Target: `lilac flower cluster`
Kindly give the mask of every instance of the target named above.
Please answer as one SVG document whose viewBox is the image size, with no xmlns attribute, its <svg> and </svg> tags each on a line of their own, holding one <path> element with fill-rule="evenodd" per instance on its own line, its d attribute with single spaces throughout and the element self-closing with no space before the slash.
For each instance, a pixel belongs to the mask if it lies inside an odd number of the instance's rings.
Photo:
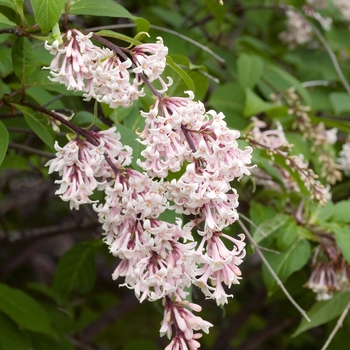
<svg viewBox="0 0 350 350">
<path fill-rule="evenodd" d="M 105 47 L 101 48 L 92 43 L 90 39 L 93 34 L 85 35 L 76 29 L 72 29 L 67 32 L 63 39 L 66 39 L 60 47 L 59 40 L 55 40 L 51 45 L 46 42 L 45 47 L 51 54 L 56 55 L 49 66 L 51 76 L 50 80 L 64 84 L 68 90 L 80 91 L 84 92 L 83 97 L 87 100 L 95 99 L 100 102 L 108 104 L 111 108 L 115 108 L 119 106 L 130 107 L 132 103 L 140 97 L 144 95 L 144 91 L 140 86 L 142 82 L 138 75 L 142 73 L 146 75 L 150 81 L 158 79 L 162 82 L 163 92 L 167 89 L 167 86 L 160 76 L 166 65 L 165 61 L 168 50 L 163 44 L 162 38 L 158 38 L 157 44 L 142 44 L 134 48 L 131 53 L 131 58 L 118 56 L 110 49 Z M 132 66 L 131 72 L 136 73 L 132 81 L 129 70 Z"/>
<path fill-rule="evenodd" d="M 109 49 L 95 46 L 90 39 L 92 34 L 85 35 L 74 29 L 67 33 L 61 46 L 56 42 L 46 46 L 55 56 L 50 67 L 53 80 L 63 84 L 69 89 L 83 91 L 86 99 L 94 98 L 98 101 L 107 103 L 113 108 L 119 106 L 127 107 L 142 94 L 140 74 L 146 76 L 149 82 L 160 81 L 161 88 L 157 91 L 156 100 L 148 112 L 140 111 L 145 120 L 145 128 L 137 135 L 144 148 L 141 154 L 145 159 L 136 161 L 145 172 L 137 171 L 129 167 L 131 163 L 131 149 L 120 142 L 120 136 L 115 127 L 99 132 L 85 131 L 85 138 L 78 136 L 62 148 L 56 143 L 56 158 L 48 162 L 49 173 L 58 172 L 62 179 L 56 181 L 60 186 L 57 193 L 75 209 L 84 203 L 92 203 L 104 231 L 104 240 L 112 254 L 120 260 L 112 278 L 125 277 L 124 286 L 133 290 L 140 301 L 163 299 L 164 316 L 159 334 L 173 337 L 167 349 L 198 349 L 199 331 L 207 331 L 213 325 L 192 313 L 201 311 L 200 306 L 186 301 L 191 284 L 198 286 L 206 297 L 215 299 L 218 305 L 227 303 L 227 288 L 239 283 L 241 272 L 238 266 L 242 263 L 245 253 L 244 234 L 235 238 L 223 233 L 223 229 L 237 220 L 238 193 L 230 184 L 234 180 L 250 174 L 252 148 L 240 149 L 237 142 L 240 135 L 238 131 L 228 129 L 223 114 L 205 110 L 203 103 L 194 101 L 194 92 L 187 91 L 188 97 L 170 97 L 163 94 L 172 81 L 165 83 L 161 76 L 164 69 L 167 50 L 160 37 L 156 44 L 140 44 L 127 52 L 132 57 L 122 59 Z M 187 216 L 188 222 L 184 225 L 179 217 L 172 223 L 161 220 L 160 215 L 166 210 L 173 210 L 178 214 Z M 93 201 L 90 197 L 96 191 L 104 191 L 104 201 Z M 168 173 L 179 173 L 175 180 L 167 181 Z M 195 241 L 194 231 L 201 238 Z M 131 84 L 130 71 L 135 75 Z"/>
<path fill-rule="evenodd" d="M 343 256 L 340 249 L 331 235 L 325 234 L 320 237 L 320 243 L 315 249 L 314 255 L 312 261 L 312 272 L 310 277 L 304 287 L 311 289 L 316 295 L 316 300 L 326 300 L 331 299 L 335 291 L 348 291 L 350 287 L 350 267 L 346 260 Z"/>
</svg>

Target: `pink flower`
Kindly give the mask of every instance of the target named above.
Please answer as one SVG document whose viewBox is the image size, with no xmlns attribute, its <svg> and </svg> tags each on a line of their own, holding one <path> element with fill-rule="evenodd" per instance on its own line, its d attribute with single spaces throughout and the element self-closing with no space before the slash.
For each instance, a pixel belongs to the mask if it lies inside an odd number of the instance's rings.
<svg viewBox="0 0 350 350">
<path fill-rule="evenodd" d="M 100 184 L 95 178 L 93 168 L 97 167 L 104 161 L 103 156 L 94 158 L 91 151 L 94 147 L 84 140 L 76 139 L 71 141 L 61 149 L 56 141 L 55 148 L 58 151 L 55 158 L 49 161 L 44 165 L 49 166 L 49 173 L 56 171 L 62 178 L 61 180 L 57 180 L 54 182 L 60 184 L 60 188 L 55 192 L 65 201 L 69 201 L 71 209 L 73 208 L 78 209 L 80 204 L 88 203 L 92 203 L 89 197 Z"/>
<path fill-rule="evenodd" d="M 145 129 L 140 134 L 140 143 L 146 146 L 146 149 L 140 154 L 147 159 L 143 162 L 139 160 L 138 164 L 151 175 L 163 178 L 167 176 L 169 171 L 175 172 L 179 171 L 182 165 L 185 160 L 191 161 L 191 154 L 192 150 L 182 130 L 183 125 L 189 125 L 193 127 L 200 125 L 205 113 L 204 107 L 202 103 L 193 102 L 193 92 L 188 91 L 189 98 L 175 97 L 166 97 L 161 100 L 156 102 L 148 113 L 140 112 L 146 119 Z"/>
<path fill-rule="evenodd" d="M 55 158 L 47 162 L 45 166 L 49 166 L 49 173 L 58 172 L 62 179 L 54 181 L 61 186 L 56 192 L 65 201 L 69 201 L 71 208 L 78 209 L 80 204 L 97 202 L 89 199 L 96 189 L 102 189 L 107 185 L 106 178 L 115 176 L 114 171 L 106 160 L 107 155 L 116 168 L 120 168 L 131 163 L 131 148 L 125 147 L 119 142 L 120 134 L 115 132 L 117 128 L 113 127 L 107 130 L 98 132 L 90 132 L 91 137 L 95 140 L 96 145 L 77 137 L 62 148 L 55 142 L 55 148 L 57 151 Z"/>
<path fill-rule="evenodd" d="M 196 256 L 197 263 L 201 265 L 197 272 L 198 277 L 195 278 L 194 283 L 196 285 L 202 290 L 206 297 L 215 299 L 218 305 L 227 303 L 227 297 L 232 296 L 233 295 L 227 295 L 222 284 L 225 284 L 229 289 L 234 284 L 239 284 L 239 280 L 241 275 L 241 271 L 238 267 L 243 261 L 245 254 L 244 234 L 239 235 L 240 240 L 235 239 L 225 234 L 216 232 L 212 232 L 211 236 L 209 235 L 204 236 L 201 243 L 196 251 Z M 219 237 L 224 237 L 229 240 L 234 244 L 233 249 L 229 250 L 223 243 Z"/>
<path fill-rule="evenodd" d="M 164 299 L 164 316 L 159 334 L 164 337 L 165 333 L 169 339 L 172 337 L 173 329 L 175 329 L 176 333 L 170 344 L 164 349 L 169 350 L 181 349 L 182 350 L 188 349 L 193 350 L 197 349 L 201 346 L 196 340 L 203 335 L 194 332 L 202 330 L 207 334 L 212 324 L 193 314 L 191 310 L 196 311 L 201 311 L 201 307 L 197 304 L 191 303 L 186 300 L 182 300 L 175 296 L 174 300 L 167 298 Z"/>
<path fill-rule="evenodd" d="M 134 61 L 138 67 L 133 69 L 133 73 L 141 73 L 145 74 L 148 78 L 150 82 L 160 78 L 160 76 L 163 72 L 166 66 L 166 57 L 168 53 L 168 48 L 164 46 L 163 41 L 161 37 L 157 37 L 157 42 L 155 43 L 141 44 L 134 47 L 131 51 L 132 57 Z"/>
</svg>

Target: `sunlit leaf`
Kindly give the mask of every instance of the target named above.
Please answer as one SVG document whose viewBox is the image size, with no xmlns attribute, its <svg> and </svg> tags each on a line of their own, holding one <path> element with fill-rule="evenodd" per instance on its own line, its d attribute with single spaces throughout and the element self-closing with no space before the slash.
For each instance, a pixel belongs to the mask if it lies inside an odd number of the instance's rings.
<svg viewBox="0 0 350 350">
<path fill-rule="evenodd" d="M 34 13 L 34 17 L 36 21 L 40 27 L 43 33 L 45 33 L 51 30 L 58 21 L 63 11 L 66 0 L 31 0 L 32 5 Z"/>
<path fill-rule="evenodd" d="M 118 17 L 127 18 L 133 20 L 137 25 L 139 31 L 149 31 L 149 22 L 142 18 L 134 16 L 127 10 L 122 6 L 116 2 L 112 0 L 101 0 L 97 1 L 93 0 L 79 0 L 72 5 L 70 9 L 70 14 L 83 15 L 99 16 L 110 17 Z"/>
</svg>

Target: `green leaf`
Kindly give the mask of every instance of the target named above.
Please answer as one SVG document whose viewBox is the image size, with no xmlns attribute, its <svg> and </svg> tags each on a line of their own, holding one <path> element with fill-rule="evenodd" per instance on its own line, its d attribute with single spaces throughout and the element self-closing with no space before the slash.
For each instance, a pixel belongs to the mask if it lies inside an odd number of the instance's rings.
<svg viewBox="0 0 350 350">
<path fill-rule="evenodd" d="M 293 147 L 290 153 L 291 154 L 296 155 L 303 154 L 306 160 L 307 158 L 308 160 L 311 155 L 310 146 L 308 142 L 304 136 L 300 133 L 292 132 L 286 132 L 285 134 L 287 139 L 289 143 L 293 145 Z"/>
<path fill-rule="evenodd" d="M 95 33 L 98 35 L 104 37 L 109 37 L 113 38 L 130 43 L 130 44 L 137 45 L 141 44 L 142 43 L 138 41 L 133 38 L 130 37 L 120 33 L 109 30 L 102 30 Z"/>
<path fill-rule="evenodd" d="M 237 61 L 238 80 L 241 85 L 243 89 L 249 88 L 253 88 L 262 75 L 264 65 L 262 59 L 257 56 L 250 55 L 246 54 L 241 54 Z"/>
<path fill-rule="evenodd" d="M 32 7 L 34 12 L 34 16 L 35 20 L 41 29 L 42 33 L 46 33 L 50 31 L 58 21 L 64 9 L 65 4 L 67 0 L 31 0 Z"/>
<path fill-rule="evenodd" d="M 4 159 L 1 165 L 0 166 L 1 169 L 13 169 L 28 170 L 29 166 L 28 164 L 28 160 L 24 157 L 20 156 L 17 154 L 8 154 Z"/>
<path fill-rule="evenodd" d="M 348 226 L 342 227 L 334 223 L 333 225 L 333 223 L 328 225 L 327 226 L 332 229 L 333 233 L 335 234 L 336 242 L 342 253 L 344 257 L 350 265 L 350 227 Z"/>
<path fill-rule="evenodd" d="M 40 139 L 54 151 L 54 135 L 52 130 L 46 125 L 43 123 L 47 120 L 39 114 L 35 112 L 31 109 L 25 106 L 22 106 L 17 104 L 13 104 L 13 106 L 20 110 L 23 114 L 27 123 L 31 129 L 35 132 Z"/>
<path fill-rule="evenodd" d="M 334 207 L 330 221 L 332 221 L 335 223 L 346 223 L 350 224 L 350 200 L 346 200 L 338 202 L 334 205 Z"/>
<path fill-rule="evenodd" d="M 1 331 L 0 340 L 0 348 L 3 350 L 14 350 L 12 349 L 21 350 L 27 350 L 31 347 L 21 329 L 19 329 L 18 325 L 14 323 L 11 319 L 4 314 L 0 312 L 0 327 Z"/>
<path fill-rule="evenodd" d="M 0 12 L 0 23 L 2 23 L 10 26 L 14 26 L 17 24 L 11 21 L 6 17 L 2 14 Z"/>
<path fill-rule="evenodd" d="M 334 212 L 334 205 L 332 201 L 328 201 L 325 206 L 320 206 L 322 205 L 318 204 L 315 210 L 312 214 L 312 216 L 310 219 L 310 223 L 314 223 L 315 222 L 317 223 L 329 221 L 329 219 L 333 216 Z"/>
<path fill-rule="evenodd" d="M 276 214 L 275 209 L 269 206 L 267 206 L 255 201 L 251 201 L 250 204 L 250 208 L 249 212 L 250 218 L 256 226 L 263 222 L 273 218 Z"/>
<path fill-rule="evenodd" d="M 301 178 L 299 172 L 296 170 L 290 167 L 286 162 L 286 158 L 281 155 L 277 154 L 274 157 L 275 164 L 288 171 L 290 175 L 294 180 L 297 184 L 299 188 L 301 193 L 306 196 L 309 196 L 310 194 L 309 190 L 306 188 L 305 183 Z"/>
<path fill-rule="evenodd" d="M 141 170 L 141 168 L 137 165 L 136 161 L 140 158 L 143 159 L 143 158 L 140 154 L 143 149 L 143 147 L 136 139 L 137 136 L 135 132 L 129 128 L 121 124 L 115 126 L 117 126 L 117 131 L 120 132 L 121 138 L 121 142 L 126 145 L 130 146 L 133 150 L 132 165 L 133 168 L 137 170 Z"/>
<path fill-rule="evenodd" d="M 8 7 L 16 11 L 16 6 L 14 1 L 12 0 L 0 0 L 0 6 L 3 6 Z"/>
<path fill-rule="evenodd" d="M 175 63 L 173 59 L 169 56 L 167 56 L 166 61 L 168 66 L 170 66 L 175 72 L 181 76 L 181 77 L 185 82 L 189 90 L 195 92 L 195 88 L 194 84 L 192 80 L 186 72 Z"/>
<path fill-rule="evenodd" d="M 335 113 L 338 114 L 346 113 L 350 112 L 350 97 L 348 93 L 344 92 L 334 92 L 330 93 L 329 98 L 330 100 Z"/>
<path fill-rule="evenodd" d="M 21 82 L 25 82 L 29 76 L 33 74 L 37 67 L 36 58 L 32 50 L 31 44 L 28 38 L 22 37 L 17 37 L 13 45 L 12 49 L 12 53 L 13 67 L 16 75 L 20 80 Z"/>
<path fill-rule="evenodd" d="M 268 98 L 272 93 L 276 93 L 277 91 L 282 92 L 290 88 L 294 87 L 302 98 L 305 105 L 310 106 L 311 104 L 311 98 L 307 90 L 301 85 L 300 81 L 290 74 L 284 70 L 276 66 L 269 65 L 271 66 L 265 66 L 263 71 L 262 78 L 258 84 L 259 88 L 264 91 L 265 96 Z"/>
<path fill-rule="evenodd" d="M 150 339 L 146 338 L 142 338 L 140 339 L 134 339 L 128 342 L 126 346 L 122 348 L 124 349 L 122 350 L 140 350 L 138 349 L 147 350 L 156 350 L 160 348 Z"/>
<path fill-rule="evenodd" d="M 285 250 L 294 243 L 298 236 L 298 230 L 299 228 L 292 217 L 291 216 L 284 226 L 279 229 L 278 233 L 276 236 L 276 244 L 278 249 L 281 250 Z"/>
<path fill-rule="evenodd" d="M 9 140 L 9 135 L 7 130 L 4 124 L 0 121 L 0 166 L 6 154 L 8 146 Z"/>
<path fill-rule="evenodd" d="M 329 300 L 325 301 L 320 301 L 314 304 L 314 305 L 307 313 L 312 322 L 309 322 L 303 318 L 300 324 L 291 337 L 295 337 L 308 329 L 313 328 L 326 323 L 332 320 L 341 315 L 345 308 L 349 302 L 350 298 L 350 292 L 343 292 L 335 294 L 333 298 Z"/>
<path fill-rule="evenodd" d="M 10 287 L 5 284 L 0 284 L 0 310 L 8 316 L 19 325 L 26 329 L 36 332 L 43 333 L 49 335 L 55 335 L 50 324 L 49 319 L 45 311 L 37 301 L 22 291 Z"/>
<path fill-rule="evenodd" d="M 74 348 L 70 341 L 64 338 L 65 337 L 60 337 L 60 339 L 55 340 L 50 337 L 37 333 L 30 333 L 28 335 L 30 339 L 32 345 L 31 349 L 36 350 L 46 350 L 50 349 L 59 350 L 74 350 Z"/>
<path fill-rule="evenodd" d="M 249 120 L 242 117 L 243 113 L 244 99 L 244 92 L 241 87 L 239 83 L 230 83 L 219 86 L 211 95 L 209 101 L 209 105 L 215 108 L 216 110 L 221 111 L 226 115 L 226 121 L 229 127 L 236 129 L 242 130 L 249 124 Z"/>
<path fill-rule="evenodd" d="M 2 47 L 0 51 L 0 67 L 1 77 L 3 78 L 12 73 L 13 71 L 12 52 L 13 51 L 9 48 L 6 48 Z M 8 89 L 8 86 L 3 83 L 2 82 L 3 87 L 2 89 L 4 92 L 5 88 L 6 90 L 5 85 Z"/>
<path fill-rule="evenodd" d="M 253 234 L 254 240 L 257 244 L 272 233 L 274 232 L 281 227 L 285 225 L 290 218 L 290 216 L 286 214 L 281 213 L 276 215 L 272 218 L 265 221 L 261 224 L 258 227 Z"/>
<path fill-rule="evenodd" d="M 134 21 L 137 25 L 138 31 L 143 31 L 148 32 L 150 25 L 148 21 L 142 18 L 133 16 L 131 13 L 119 4 L 112 0 L 97 0 L 99 1 L 91 0 L 79 0 L 72 5 L 70 9 L 70 14 L 83 15 L 99 16 L 106 17 L 117 17 L 128 18 Z"/>
<path fill-rule="evenodd" d="M 279 170 L 276 168 L 269 158 L 266 158 L 261 156 L 255 152 L 255 155 L 253 152 L 253 164 L 258 164 L 256 165 L 260 168 L 261 167 L 264 171 L 274 179 L 283 186 L 283 180 Z"/>
<path fill-rule="evenodd" d="M 250 117 L 252 116 L 271 109 L 277 107 L 272 103 L 270 103 L 263 100 L 249 88 L 246 88 L 246 97 L 244 110 L 243 115 L 246 117 Z"/>
<path fill-rule="evenodd" d="M 274 253 L 270 252 L 263 253 L 270 264 L 272 268 L 282 282 L 285 282 L 290 275 L 295 272 L 299 270 L 308 262 L 311 253 L 310 244 L 307 240 L 303 239 L 297 239 L 289 248 L 279 254 Z M 265 266 L 263 268 L 263 275 L 266 286 L 270 294 L 274 293 L 278 288 L 277 283 Z"/>
<path fill-rule="evenodd" d="M 81 294 L 87 294 L 93 287 L 95 282 L 96 274 L 95 251 L 96 241 L 89 241 L 75 246 L 69 250 L 63 255 L 58 264 L 55 273 L 53 283 L 53 287 L 55 294 L 60 302 L 64 302 L 68 300 L 70 296 L 73 292 L 77 292 Z"/>
<path fill-rule="evenodd" d="M 23 10 L 24 0 L 13 0 L 14 5 L 15 9 L 15 11 L 19 14 L 21 18 L 23 23 L 25 22 L 25 19 Z"/>
</svg>

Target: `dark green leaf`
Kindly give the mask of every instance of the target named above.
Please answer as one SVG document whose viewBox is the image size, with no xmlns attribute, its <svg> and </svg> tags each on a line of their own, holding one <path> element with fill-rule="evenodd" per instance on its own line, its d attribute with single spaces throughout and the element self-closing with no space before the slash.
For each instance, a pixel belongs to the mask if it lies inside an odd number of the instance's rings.
<svg viewBox="0 0 350 350">
<path fill-rule="evenodd" d="M 303 318 L 300 324 L 292 336 L 294 337 L 307 330 L 318 326 L 326 323 L 332 320 L 341 315 L 345 308 L 349 302 L 350 298 L 350 292 L 344 292 L 335 294 L 333 298 L 329 300 L 325 301 L 320 301 L 315 304 L 307 313 L 312 322 L 309 322 Z"/>
<path fill-rule="evenodd" d="M 130 341 L 123 349 L 124 350 L 141 350 L 139 349 L 146 350 L 158 350 L 159 348 L 153 341 L 147 338 L 143 338 L 145 339 L 135 339 Z"/>
<path fill-rule="evenodd" d="M 274 253 L 270 252 L 265 252 L 264 254 L 271 266 L 282 282 L 285 282 L 290 275 L 295 272 L 301 269 L 308 262 L 311 253 L 310 244 L 307 240 L 303 239 L 297 239 L 289 248 L 279 254 Z M 278 287 L 277 283 L 265 266 L 263 268 L 263 275 L 266 286 L 270 294 L 276 291 Z"/>
<path fill-rule="evenodd" d="M 255 230 L 253 234 L 254 240 L 257 244 L 258 243 L 281 227 L 285 225 L 290 218 L 290 216 L 286 214 L 281 213 L 276 215 L 272 218 L 265 221 L 258 226 L 258 229 Z"/>
<path fill-rule="evenodd" d="M 87 111 L 79 111 L 74 115 L 73 120 L 74 124 L 79 125 L 86 127 L 87 127 L 93 124 L 96 118 L 93 114 Z"/>
<path fill-rule="evenodd" d="M 120 132 L 121 138 L 121 142 L 126 145 L 130 146 L 133 150 L 133 152 L 132 165 L 134 169 L 141 170 L 141 168 L 136 164 L 136 160 L 140 158 L 143 159 L 140 155 L 141 151 L 143 150 L 143 146 L 136 140 L 137 137 L 136 132 L 121 124 L 117 124 L 117 131 Z"/>
<path fill-rule="evenodd" d="M 32 6 L 34 13 L 34 17 L 36 21 L 40 27 L 43 33 L 49 32 L 54 26 L 58 21 L 63 11 L 66 1 L 67 0 L 31 0 Z"/>
<path fill-rule="evenodd" d="M 53 151 L 54 149 L 54 136 L 53 131 L 48 127 L 50 126 L 43 124 L 46 120 L 39 114 L 35 112 L 31 109 L 27 107 L 15 104 L 13 104 L 13 106 L 20 110 L 23 114 L 27 123 L 30 127 L 44 143 L 48 145 Z"/>
<path fill-rule="evenodd" d="M 37 67 L 36 58 L 32 50 L 31 44 L 28 38 L 22 37 L 17 37 L 13 45 L 12 50 L 12 55 L 13 67 L 16 75 L 20 80 L 21 82 L 25 82 L 29 76 L 33 74 Z"/>
<path fill-rule="evenodd" d="M 28 160 L 24 157 L 20 156 L 16 154 L 8 154 L 4 159 L 1 165 L 0 166 L 1 169 L 13 169 L 28 170 L 29 166 L 28 164 Z"/>
<path fill-rule="evenodd" d="M 257 56 L 241 54 L 237 61 L 237 65 L 238 79 L 243 89 L 249 88 L 253 88 L 262 75 L 263 69 L 264 64 L 261 58 Z"/>
<path fill-rule="evenodd" d="M 241 87 L 239 83 L 229 83 L 220 86 L 214 91 L 209 100 L 209 105 L 219 111 L 223 112 L 226 116 L 226 121 L 230 128 L 241 130 L 245 128 L 249 123 L 248 119 L 243 118 L 244 96 L 244 92 Z"/>
<path fill-rule="evenodd" d="M 138 45 L 142 43 L 138 41 L 133 38 L 129 37 L 125 35 L 124 34 L 109 30 L 102 30 L 95 33 L 98 35 L 99 35 L 103 37 L 109 37 L 124 41 L 134 45 Z"/>
<path fill-rule="evenodd" d="M 8 7 L 16 11 L 16 6 L 14 1 L 12 0 L 0 0 L 0 6 L 3 6 Z"/>
<path fill-rule="evenodd" d="M 57 350 L 74 350 L 74 346 L 66 339 L 63 337 L 57 340 L 53 339 L 50 337 L 37 333 L 30 333 L 28 335 L 30 339 L 32 345 L 32 349 L 35 350 L 46 350 L 50 349 Z"/>
<path fill-rule="evenodd" d="M 23 21 L 24 19 L 24 14 L 23 10 L 24 0 L 12 0 L 14 4 L 15 10 L 20 16 Z"/>
<path fill-rule="evenodd" d="M 8 146 L 9 140 L 9 135 L 7 130 L 4 124 L 0 121 L 0 166 L 6 154 Z"/>
<path fill-rule="evenodd" d="M 0 337 L 0 348 L 3 350 L 27 350 L 31 347 L 25 336 L 16 323 L 14 323 L 11 319 L 1 312 L 0 313 L 0 328 L 1 332 Z"/>
<path fill-rule="evenodd" d="M 195 88 L 194 84 L 192 80 L 186 72 L 175 63 L 173 59 L 169 56 L 167 56 L 166 61 L 168 66 L 170 66 L 177 74 L 181 76 L 181 77 L 185 82 L 189 90 L 195 92 Z"/>
<path fill-rule="evenodd" d="M 45 311 L 40 304 L 27 294 L 19 290 L 10 287 L 5 284 L 0 284 L 0 310 L 10 317 L 14 321 L 19 325 L 26 329 L 36 332 L 52 335 L 54 334 L 47 315 Z"/>
<path fill-rule="evenodd" d="M 77 292 L 80 294 L 86 294 L 92 289 L 95 282 L 96 275 L 95 250 L 95 241 L 90 242 L 85 242 L 75 246 L 69 250 L 63 255 L 58 264 L 54 277 L 53 288 L 57 297 L 60 302 L 64 302 L 68 300 L 70 296 L 73 292 Z"/>
<path fill-rule="evenodd" d="M 278 234 L 276 236 L 276 244 L 278 249 L 282 251 L 287 249 L 287 248 L 293 244 L 298 236 L 298 227 L 296 223 L 295 222 L 294 218 L 290 217 L 286 224 L 278 230 Z"/>
<path fill-rule="evenodd" d="M 256 225 L 262 224 L 261 223 L 273 218 L 276 214 L 274 208 L 267 206 L 255 201 L 251 201 L 250 204 L 250 210 L 249 215 L 250 213 L 250 218 L 253 222 Z M 253 226 L 252 228 L 252 233 L 253 231 Z"/>
<path fill-rule="evenodd" d="M 9 48 L 1 48 L 0 53 L 0 69 L 1 75 L 2 77 L 6 77 L 8 75 L 13 72 L 13 65 L 12 60 L 11 49 Z"/>
<path fill-rule="evenodd" d="M 54 150 L 53 143 L 54 145 L 54 138 L 53 133 L 49 127 L 49 126 L 44 124 L 43 119 L 40 114 L 37 113 L 28 108 L 21 106 L 19 108 L 17 104 L 17 108 L 21 110 L 23 112 L 26 122 L 42 141 L 46 144 L 53 150 Z"/>
<path fill-rule="evenodd" d="M 2 23 L 10 26 L 14 26 L 17 24 L 11 21 L 6 17 L 2 14 L 0 12 L 0 23 Z"/>
<path fill-rule="evenodd" d="M 117 17 L 128 18 L 132 20 L 136 23 L 138 27 L 138 31 L 149 31 L 149 22 L 142 18 L 133 16 L 129 11 L 116 2 L 112 0 L 101 0 L 97 1 L 93 0 L 79 0 L 72 5 L 70 9 L 70 14 L 83 15 L 100 16 L 113 17 Z"/>
<path fill-rule="evenodd" d="M 265 67 L 262 75 L 262 81 L 257 85 L 263 90 L 266 97 L 269 97 L 271 93 L 282 92 L 290 88 L 294 87 L 304 101 L 304 105 L 311 106 L 311 98 L 307 90 L 301 85 L 300 81 L 286 71 L 276 66 L 269 65 Z"/>
</svg>

